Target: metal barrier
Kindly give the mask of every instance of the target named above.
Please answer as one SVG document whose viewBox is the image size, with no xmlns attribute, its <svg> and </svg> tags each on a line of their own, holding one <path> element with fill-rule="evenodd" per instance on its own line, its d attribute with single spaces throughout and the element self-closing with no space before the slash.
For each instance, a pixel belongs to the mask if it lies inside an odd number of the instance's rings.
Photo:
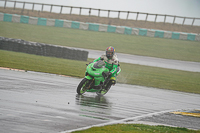
<svg viewBox="0 0 200 133">
<path fill-rule="evenodd" d="M 107 12 L 107 17 L 110 18 L 110 13 L 114 12 L 118 13 L 118 19 L 120 19 L 120 14 L 123 13 L 127 13 L 126 20 L 138 20 L 139 15 L 146 15 L 145 22 L 148 21 L 148 17 L 151 16 L 155 16 L 154 22 L 156 22 L 158 17 L 160 16 L 164 17 L 163 23 L 167 23 L 166 22 L 167 17 L 173 17 L 173 21 L 172 24 L 175 24 L 177 18 L 183 18 L 182 25 L 184 25 L 186 20 L 192 20 L 191 26 L 193 26 L 195 22 L 195 21 L 200 20 L 200 18 L 186 17 L 181 16 L 177 16 L 162 14 L 155 14 L 139 12 L 125 11 L 109 10 L 101 9 L 91 8 L 81 7 L 67 6 L 59 5 L 49 4 L 41 3 L 23 2 L 19 1 L 5 0 L 0 0 L 0 1 L 4 1 L 4 9 L 6 9 L 7 3 L 10 2 L 14 3 L 13 9 L 15 10 L 16 8 L 16 4 L 18 3 L 22 3 L 23 5 L 22 9 L 21 7 L 22 13 L 25 9 L 25 5 L 28 4 L 32 4 L 32 11 L 34 10 L 36 5 L 41 5 L 41 10 L 39 11 L 43 12 L 44 10 L 44 6 L 49 6 L 51 7 L 49 11 L 51 14 L 53 7 L 60 7 L 60 14 L 67 13 L 71 15 L 74 8 L 75 9 L 79 9 L 79 15 L 81 15 L 83 9 L 84 10 L 89 10 L 88 12 L 88 16 L 91 16 L 91 12 L 94 11 L 98 11 L 98 15 L 96 16 L 100 17 L 101 12 Z M 70 8 L 70 12 L 63 12 L 63 8 Z M 129 18 L 130 14 L 135 14 L 136 16 L 136 18 Z"/>
</svg>

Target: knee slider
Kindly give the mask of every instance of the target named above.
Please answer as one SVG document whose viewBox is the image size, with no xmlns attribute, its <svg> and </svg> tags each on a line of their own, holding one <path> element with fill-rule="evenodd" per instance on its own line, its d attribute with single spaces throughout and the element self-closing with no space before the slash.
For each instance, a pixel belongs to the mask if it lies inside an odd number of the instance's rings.
<svg viewBox="0 0 200 133">
<path fill-rule="evenodd" d="M 115 77 L 111 77 L 110 79 L 112 84 L 114 84 L 112 85 L 116 84 L 116 78 Z"/>
<path fill-rule="evenodd" d="M 112 84 L 116 84 L 116 80 L 111 80 Z"/>
</svg>

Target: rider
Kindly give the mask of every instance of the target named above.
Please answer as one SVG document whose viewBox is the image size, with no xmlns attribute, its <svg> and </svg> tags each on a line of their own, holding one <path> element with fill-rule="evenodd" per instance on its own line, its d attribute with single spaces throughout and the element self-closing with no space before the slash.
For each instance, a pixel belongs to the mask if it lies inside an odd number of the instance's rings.
<svg viewBox="0 0 200 133">
<path fill-rule="evenodd" d="M 104 61 L 106 65 L 106 68 L 108 68 L 110 72 L 106 74 L 109 76 L 111 75 L 110 81 L 111 79 L 113 86 L 116 82 L 116 79 L 118 67 L 119 62 L 116 53 L 115 55 L 115 51 L 114 47 L 110 46 L 108 48 L 107 46 L 106 53 L 105 55 L 100 55 L 102 56 L 98 58 L 93 61 L 94 62 L 101 60 L 105 60 Z"/>
</svg>

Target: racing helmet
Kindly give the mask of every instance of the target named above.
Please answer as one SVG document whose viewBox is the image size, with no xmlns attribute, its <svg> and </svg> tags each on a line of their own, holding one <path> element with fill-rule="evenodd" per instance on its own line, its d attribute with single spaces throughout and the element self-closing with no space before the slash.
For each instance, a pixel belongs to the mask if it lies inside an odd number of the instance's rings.
<svg viewBox="0 0 200 133">
<path fill-rule="evenodd" d="M 106 53 L 106 57 L 109 59 L 111 59 L 115 53 L 115 51 L 114 47 L 110 46 L 108 48 L 107 46 Z"/>
</svg>

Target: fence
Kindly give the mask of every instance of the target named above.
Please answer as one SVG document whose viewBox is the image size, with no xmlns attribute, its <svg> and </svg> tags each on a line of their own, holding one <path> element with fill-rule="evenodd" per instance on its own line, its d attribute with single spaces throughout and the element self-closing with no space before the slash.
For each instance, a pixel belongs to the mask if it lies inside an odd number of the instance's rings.
<svg viewBox="0 0 200 133">
<path fill-rule="evenodd" d="M 122 34 L 131 35 L 138 35 L 142 36 L 155 37 L 173 39 L 187 40 L 194 41 L 200 41 L 200 35 L 196 34 L 186 33 L 179 32 L 175 32 L 156 30 L 149 29 L 135 28 L 121 26 L 109 25 L 102 24 L 88 23 L 81 22 L 65 20 L 53 19 L 41 18 L 26 16 L 21 15 L 0 13 L 0 21 L 11 22 L 18 23 L 22 23 L 35 25 L 50 26 L 67 28 L 71 28 L 75 29 L 86 30 L 101 32 L 105 32 Z"/>
<path fill-rule="evenodd" d="M 195 22 L 199 21 L 200 19 L 200 18 L 186 17 L 181 16 L 177 16 L 162 14 L 153 14 L 140 12 L 124 11 L 109 10 L 101 9 L 90 8 L 82 7 L 67 6 L 59 5 L 47 4 L 41 3 L 23 2 L 18 1 L 4 0 L 0 0 L 4 2 L 4 9 L 6 9 L 7 3 L 10 2 L 14 3 L 13 9 L 15 10 L 16 8 L 16 4 L 19 3 L 23 4 L 22 11 L 22 13 L 25 9 L 26 4 L 31 4 L 32 6 L 32 11 L 34 10 L 36 5 L 41 5 L 41 12 L 43 12 L 45 6 L 50 6 L 50 8 L 49 12 L 51 13 L 53 9 L 53 7 L 59 7 L 60 9 L 59 13 L 61 14 L 66 13 L 67 15 L 67 13 L 71 15 L 74 8 L 75 9 L 79 9 L 79 15 L 82 15 L 82 11 L 84 10 L 88 10 L 88 15 L 91 16 L 91 12 L 93 11 L 97 11 L 99 13 L 95 16 L 101 17 L 101 13 L 103 12 L 107 12 L 107 16 L 106 17 L 110 18 L 110 14 L 113 13 L 113 12 L 118 14 L 117 18 L 120 19 L 121 12 L 122 13 L 126 13 L 126 20 L 134 20 L 138 21 L 139 16 L 142 15 L 146 15 L 144 22 L 148 21 L 148 17 L 150 16 L 154 16 L 155 17 L 154 22 L 157 22 L 157 18 L 161 16 L 164 17 L 163 23 L 165 24 L 167 18 L 173 18 L 172 24 L 175 24 L 177 18 L 183 18 L 182 25 L 185 25 L 185 21 L 188 20 L 192 20 L 190 25 L 193 26 Z M 63 12 L 64 7 L 65 8 L 69 8 L 71 10 L 68 12 Z M 128 17 L 132 14 L 134 14 L 136 15 L 135 18 L 132 18 Z"/>
</svg>

